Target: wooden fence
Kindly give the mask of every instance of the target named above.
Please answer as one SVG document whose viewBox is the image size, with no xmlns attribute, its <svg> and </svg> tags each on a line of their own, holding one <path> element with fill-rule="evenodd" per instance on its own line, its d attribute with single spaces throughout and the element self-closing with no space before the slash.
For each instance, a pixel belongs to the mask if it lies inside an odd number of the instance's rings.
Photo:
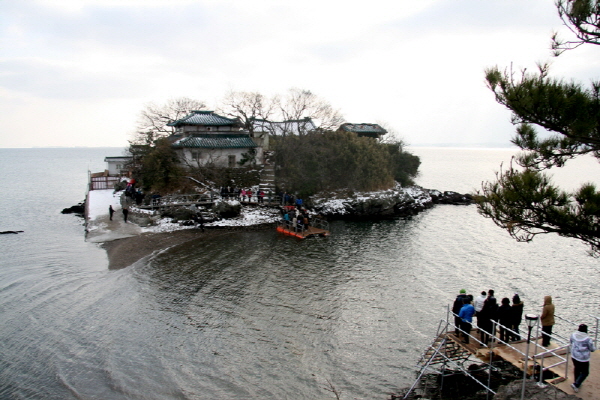
<svg viewBox="0 0 600 400">
<path fill-rule="evenodd" d="M 90 177 L 89 190 L 97 190 L 114 189 L 115 184 L 120 181 L 123 177 L 109 176 L 100 176 L 98 177 Z"/>
</svg>

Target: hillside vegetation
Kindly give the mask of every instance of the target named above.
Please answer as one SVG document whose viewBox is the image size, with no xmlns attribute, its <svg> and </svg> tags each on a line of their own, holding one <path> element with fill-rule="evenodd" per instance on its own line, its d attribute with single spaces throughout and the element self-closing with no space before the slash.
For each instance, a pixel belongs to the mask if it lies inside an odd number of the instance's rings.
<svg viewBox="0 0 600 400">
<path fill-rule="evenodd" d="M 276 173 L 277 184 L 289 192 L 296 192 L 302 196 L 312 195 L 318 192 L 345 189 L 352 191 L 371 191 L 391 188 L 396 181 L 405 186 L 413 184 L 413 178 L 417 175 L 420 162 L 418 157 L 405 151 L 401 142 L 383 143 L 370 138 L 360 137 L 353 133 L 337 131 L 317 131 L 298 136 L 290 135 L 274 138 Z"/>
</svg>

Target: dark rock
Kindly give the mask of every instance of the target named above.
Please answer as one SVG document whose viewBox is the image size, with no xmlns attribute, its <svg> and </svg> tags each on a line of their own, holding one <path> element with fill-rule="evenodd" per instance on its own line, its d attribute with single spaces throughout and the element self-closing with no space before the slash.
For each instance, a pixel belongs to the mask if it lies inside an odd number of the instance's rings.
<svg viewBox="0 0 600 400">
<path fill-rule="evenodd" d="M 234 218 L 239 216 L 241 212 L 242 207 L 239 202 L 234 202 L 222 201 L 215 204 L 212 209 L 212 212 L 217 215 L 221 218 Z"/>
<path fill-rule="evenodd" d="M 62 214 L 80 214 L 82 217 L 85 212 L 85 206 L 84 202 L 79 203 L 79 204 L 66 208 L 61 211 Z"/>
<path fill-rule="evenodd" d="M 186 208 L 180 207 L 182 208 L 171 209 L 173 210 L 163 211 L 162 216 L 167 218 L 171 218 L 178 221 L 188 220 L 192 220 L 195 213 L 194 211 L 188 208 Z"/>
<path fill-rule="evenodd" d="M 310 200 L 315 212 L 329 218 L 340 219 L 380 219 L 404 217 L 415 215 L 437 204 L 468 205 L 473 203 L 473 196 L 466 194 L 461 194 L 449 191 L 443 192 L 415 187 L 410 188 L 398 188 L 391 190 L 367 194 L 362 196 L 358 195 L 342 197 L 335 199 L 330 199 L 323 197 L 317 197 Z"/>
<path fill-rule="evenodd" d="M 527 380 L 525 386 L 525 393 L 524 398 L 530 400 L 545 400 L 549 399 L 558 400 L 577 400 L 579 397 L 561 391 L 553 386 L 549 385 L 542 387 L 538 386 L 534 380 Z M 521 399 L 523 380 L 517 380 L 500 387 L 493 399 L 496 400 L 514 400 Z"/>
<path fill-rule="evenodd" d="M 0 234 L 16 234 L 24 232 L 25 231 L 0 231 Z"/>
</svg>

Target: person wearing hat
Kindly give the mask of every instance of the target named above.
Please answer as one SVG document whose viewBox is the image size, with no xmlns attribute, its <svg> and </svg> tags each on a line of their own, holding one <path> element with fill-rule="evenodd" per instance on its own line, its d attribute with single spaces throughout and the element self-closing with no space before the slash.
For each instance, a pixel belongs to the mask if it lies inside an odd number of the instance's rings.
<svg viewBox="0 0 600 400">
<path fill-rule="evenodd" d="M 462 320 L 458 315 L 464 303 L 464 301 L 467 297 L 465 289 L 461 289 L 458 296 L 456 298 L 453 305 L 452 311 L 454 315 L 455 334 L 458 336 L 459 334 L 459 327 L 461 326 L 461 322 Z"/>
<path fill-rule="evenodd" d="M 571 355 L 574 366 L 574 374 L 575 382 L 571 386 L 575 392 L 578 392 L 580 387 L 589 374 L 589 363 L 591 355 L 596 349 L 593 340 L 587 335 L 588 329 L 586 324 L 581 324 L 576 332 L 573 333 L 570 338 L 571 351 Z"/>
<path fill-rule="evenodd" d="M 553 327 L 555 323 L 555 307 L 552 301 L 552 297 L 548 295 L 544 297 L 544 303 L 540 320 L 542 327 L 542 347 L 548 347 L 550 344 Z"/>
</svg>

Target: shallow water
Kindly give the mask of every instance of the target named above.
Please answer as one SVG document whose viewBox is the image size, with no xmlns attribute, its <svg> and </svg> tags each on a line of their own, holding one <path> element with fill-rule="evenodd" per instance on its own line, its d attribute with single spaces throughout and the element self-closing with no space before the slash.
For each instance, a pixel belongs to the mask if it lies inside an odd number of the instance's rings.
<svg viewBox="0 0 600 400">
<path fill-rule="evenodd" d="M 491 222 L 479 216 L 474 206 L 438 206 L 407 220 L 370 223 L 333 222 L 331 237 L 301 241 L 269 231 L 229 233 L 169 249 L 124 269 L 108 271 L 106 253 L 94 244 L 85 242 L 80 219 L 59 211 L 83 199 L 87 165 L 94 170 L 103 169 L 103 156 L 121 154 L 113 149 L 2 149 L 0 163 L 6 173 L 0 179 L 8 194 L 0 201 L 1 230 L 25 230 L 21 235 L 0 235 L 0 310 L 4 322 L 0 327 L 0 398 L 57 399 L 147 399 L 282 398 L 297 399 L 334 398 L 332 387 L 345 399 L 389 398 L 389 394 L 412 383 L 414 363 L 432 338 L 446 306 L 462 287 L 473 293 L 493 287 L 499 298 L 521 292 L 527 311 L 539 312 L 544 294 L 553 294 L 559 315 L 590 323 L 588 314 L 599 314 L 598 260 L 587 256 L 584 244 L 555 236 L 542 237 L 529 244 L 515 242 Z M 424 162 L 420 183 L 425 187 L 463 192 L 476 188 L 482 179 L 492 179 L 494 171 L 512 152 L 503 150 L 414 149 Z M 591 163 L 576 170 L 577 179 L 598 177 Z"/>
</svg>

